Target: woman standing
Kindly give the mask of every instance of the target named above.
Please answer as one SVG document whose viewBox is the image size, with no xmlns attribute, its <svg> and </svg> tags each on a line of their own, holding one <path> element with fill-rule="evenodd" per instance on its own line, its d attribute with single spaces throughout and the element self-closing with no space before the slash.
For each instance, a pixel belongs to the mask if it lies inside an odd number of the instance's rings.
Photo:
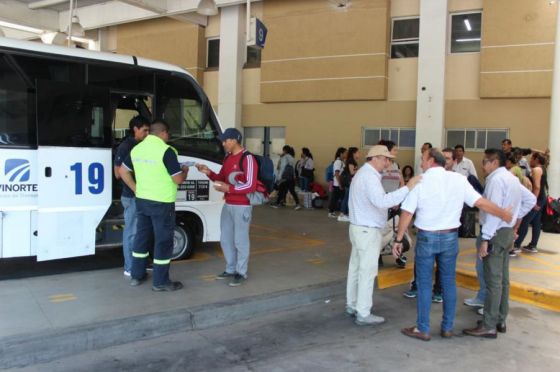
<svg viewBox="0 0 560 372">
<path fill-rule="evenodd" d="M 333 218 L 339 217 L 334 213 L 338 209 L 338 203 L 340 202 L 344 195 L 343 191 L 340 185 L 340 177 L 345 165 L 344 161 L 345 161 L 347 153 L 347 149 L 343 147 L 339 147 L 335 154 L 335 159 L 333 163 L 333 186 L 330 200 L 329 205 L 329 210 L 328 217 Z"/>
<path fill-rule="evenodd" d="M 537 253 L 538 251 L 537 246 L 541 231 L 541 220 L 543 208 L 546 206 L 547 198 L 547 190 L 548 186 L 545 166 L 546 160 L 544 156 L 538 153 L 533 153 L 530 160 L 531 171 L 532 191 L 537 199 L 537 203 L 533 209 L 524 217 L 518 231 L 518 237 L 514 243 L 514 250 L 519 249 L 528 232 L 529 225 L 532 225 L 532 235 L 530 243 L 522 248 L 523 250 L 530 253 Z"/>
<path fill-rule="evenodd" d="M 300 181 L 299 185 L 302 191 L 309 191 L 309 186 L 314 180 L 314 167 L 313 156 L 307 147 L 302 148 L 301 159 L 299 163 L 299 181 Z"/>
<path fill-rule="evenodd" d="M 271 205 L 274 208 L 278 208 L 285 203 L 285 199 L 288 191 L 290 192 L 296 204 L 294 209 L 297 210 L 301 209 L 298 196 L 295 190 L 295 161 L 294 157 L 295 153 L 293 148 L 289 145 L 285 145 L 278 165 L 278 195 L 276 203 Z"/>
<path fill-rule="evenodd" d="M 340 222 L 349 222 L 349 210 L 348 205 L 349 199 L 349 195 L 351 183 L 353 177 L 358 170 L 359 150 L 355 147 L 350 147 L 348 150 L 342 177 L 341 176 L 342 185 L 344 188 L 344 197 L 341 204 L 341 214 L 339 215 L 337 220 Z"/>
</svg>

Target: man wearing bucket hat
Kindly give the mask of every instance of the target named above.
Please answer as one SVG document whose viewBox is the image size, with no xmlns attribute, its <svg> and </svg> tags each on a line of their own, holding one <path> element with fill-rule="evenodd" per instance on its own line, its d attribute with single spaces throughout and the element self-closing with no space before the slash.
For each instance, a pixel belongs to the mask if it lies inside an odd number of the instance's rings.
<svg viewBox="0 0 560 372">
<path fill-rule="evenodd" d="M 217 276 L 218 280 L 230 279 L 229 285 L 233 287 L 241 285 L 247 278 L 250 245 L 249 230 L 252 214 L 252 209 L 247 194 L 255 192 L 257 185 L 258 164 L 254 156 L 246 151 L 242 146 L 242 135 L 236 128 L 227 128 L 218 138 L 223 144 L 226 154 L 221 171 L 217 174 L 211 171 L 206 165 L 196 164 L 197 169 L 208 176 L 214 183 L 214 189 L 224 193 L 225 202 L 221 214 L 221 236 L 220 241 L 226 263 L 225 271 Z"/>
<path fill-rule="evenodd" d="M 349 201 L 349 214 L 350 220 L 349 233 L 352 249 L 348 270 L 346 314 L 356 317 L 355 323 L 359 325 L 372 325 L 384 322 L 384 317 L 371 314 L 372 300 L 374 282 L 378 269 L 378 260 L 382 243 L 382 230 L 387 223 L 388 209 L 401 203 L 409 192 L 420 180 L 420 176 L 410 179 L 407 185 L 390 193 L 385 193 L 381 180 L 381 171 L 387 167 L 390 163 L 389 159 L 394 158 L 385 145 L 375 145 L 369 151 L 366 158 L 366 162 L 353 177 Z"/>
</svg>

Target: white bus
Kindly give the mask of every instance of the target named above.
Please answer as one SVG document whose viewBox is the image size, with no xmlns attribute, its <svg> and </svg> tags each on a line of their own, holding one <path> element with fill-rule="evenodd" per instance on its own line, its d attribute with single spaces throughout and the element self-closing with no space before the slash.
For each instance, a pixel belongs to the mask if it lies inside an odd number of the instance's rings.
<svg viewBox="0 0 560 372">
<path fill-rule="evenodd" d="M 94 254 L 96 248 L 122 245 L 122 226 L 124 222 L 120 202 L 120 183 L 113 179 L 113 160 L 114 152 L 132 116 L 141 114 L 149 118 L 163 118 L 170 126 L 171 137 L 170 144 L 178 150 L 180 162 L 193 161 L 203 163 L 218 172 L 224 156 L 222 145 L 215 137 L 222 132 L 208 98 L 192 76 L 179 67 L 136 57 L 46 45 L 0 37 L 0 258 L 34 256 L 40 261 Z M 209 179 L 192 167 L 186 182 L 179 186 L 176 205 L 177 221 L 173 258 L 189 257 L 196 241 L 219 241 L 219 216 L 223 202 L 222 195 L 209 186 Z"/>
</svg>

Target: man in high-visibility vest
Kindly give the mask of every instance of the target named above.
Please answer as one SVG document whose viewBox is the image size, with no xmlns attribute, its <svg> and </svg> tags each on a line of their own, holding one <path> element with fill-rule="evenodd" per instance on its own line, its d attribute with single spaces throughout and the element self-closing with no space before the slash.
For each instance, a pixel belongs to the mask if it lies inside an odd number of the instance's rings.
<svg viewBox="0 0 560 372">
<path fill-rule="evenodd" d="M 169 127 L 163 120 L 156 120 L 150 127 L 150 133 L 142 142 L 135 146 L 119 170 L 122 180 L 135 192 L 137 209 L 137 231 L 132 252 L 133 260 L 130 285 L 138 287 L 146 278 L 146 260 L 149 254 L 149 244 L 154 241 L 153 278 L 152 291 L 173 291 L 183 288 L 182 282 L 174 282 L 169 279 L 169 269 L 173 245 L 173 234 L 175 223 L 175 204 L 177 189 L 177 185 L 183 183 L 188 173 L 188 167 L 179 164 L 176 150 L 166 143 L 169 139 Z M 134 172 L 135 180 L 130 173 Z"/>
</svg>

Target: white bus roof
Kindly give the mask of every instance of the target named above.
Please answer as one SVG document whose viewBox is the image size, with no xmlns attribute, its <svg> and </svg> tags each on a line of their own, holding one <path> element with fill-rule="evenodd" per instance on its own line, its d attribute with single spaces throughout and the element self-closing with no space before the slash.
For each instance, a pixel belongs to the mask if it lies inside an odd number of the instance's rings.
<svg viewBox="0 0 560 372">
<path fill-rule="evenodd" d="M 92 51 L 84 49 L 74 48 L 45 44 L 38 42 L 25 41 L 4 37 L 0 37 L 0 47 L 4 47 L 48 54 L 104 61 L 119 63 L 131 65 L 135 65 L 134 60 L 132 56 L 104 52 Z M 192 77 L 187 71 L 182 68 L 175 65 L 153 60 L 137 57 L 138 66 L 183 73 Z"/>
</svg>

